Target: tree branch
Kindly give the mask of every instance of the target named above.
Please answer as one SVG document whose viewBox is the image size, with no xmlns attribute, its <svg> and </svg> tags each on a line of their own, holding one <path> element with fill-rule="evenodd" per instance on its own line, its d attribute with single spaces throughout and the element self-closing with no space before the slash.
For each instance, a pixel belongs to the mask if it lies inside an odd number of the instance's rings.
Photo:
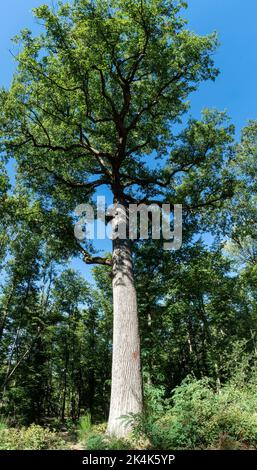
<svg viewBox="0 0 257 470">
<path fill-rule="evenodd" d="M 88 251 L 86 250 L 77 242 L 77 246 L 80 252 L 82 253 L 83 257 L 83 261 L 87 264 L 96 264 L 101 265 L 112 266 L 112 262 L 111 260 L 107 258 L 97 257 L 92 257 Z"/>
</svg>

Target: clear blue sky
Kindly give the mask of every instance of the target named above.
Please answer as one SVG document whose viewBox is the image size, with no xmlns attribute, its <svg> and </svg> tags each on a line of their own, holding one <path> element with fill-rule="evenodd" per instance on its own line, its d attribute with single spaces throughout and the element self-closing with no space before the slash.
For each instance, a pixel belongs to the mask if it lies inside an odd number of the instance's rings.
<svg viewBox="0 0 257 470">
<path fill-rule="evenodd" d="M 238 136 L 241 129 L 249 119 L 257 119 L 257 0 L 188 0 L 189 7 L 185 14 L 189 21 L 188 28 L 200 34 L 206 34 L 214 31 L 218 32 L 221 45 L 214 57 L 217 66 L 221 72 L 216 82 L 209 82 L 201 85 L 200 90 L 191 96 L 191 114 L 198 118 L 202 108 L 209 107 L 227 111 L 236 127 Z M 9 86 L 15 67 L 10 51 L 13 47 L 10 39 L 26 26 L 36 32 L 38 28 L 32 16 L 32 8 L 44 4 L 53 5 L 53 0 L 10 0 L 1 3 L 0 29 L 0 85 Z M 89 276 L 89 270 L 84 268 L 84 264 L 76 261 L 74 265 Z"/>
</svg>

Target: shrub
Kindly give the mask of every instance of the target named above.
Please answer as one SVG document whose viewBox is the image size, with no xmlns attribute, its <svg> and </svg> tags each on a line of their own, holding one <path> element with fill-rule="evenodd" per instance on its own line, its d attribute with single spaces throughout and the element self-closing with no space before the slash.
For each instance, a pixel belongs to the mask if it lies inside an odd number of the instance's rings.
<svg viewBox="0 0 257 470">
<path fill-rule="evenodd" d="M 86 439 L 85 446 L 86 450 L 128 450 L 133 449 L 133 445 L 127 440 L 123 439 L 119 439 L 95 432 L 93 432 L 88 435 L 87 441 Z"/>
<path fill-rule="evenodd" d="M 85 442 L 85 449 L 88 450 L 107 450 L 107 444 L 104 435 L 96 432 L 91 432 L 88 436 Z"/>
<path fill-rule="evenodd" d="M 122 439 L 118 439 L 107 435 L 106 432 L 107 425 L 104 423 L 92 426 L 90 420 L 90 426 L 88 419 L 84 417 L 80 423 L 79 433 L 81 441 L 84 445 L 86 450 L 128 450 L 132 448 L 130 442 L 126 440 Z"/>
<path fill-rule="evenodd" d="M 155 449 L 177 449 L 242 448 L 248 447 L 255 448 L 257 444 L 257 417 L 256 413 L 257 401 L 253 386 L 257 383 L 254 378 L 247 384 L 237 387 L 235 380 L 222 387 L 218 394 L 212 387 L 208 379 L 197 380 L 189 376 L 174 391 L 172 398 L 172 404 L 166 408 L 166 412 L 161 414 L 158 407 L 157 413 L 152 413 L 142 416 L 134 417 L 135 427 L 134 436 L 138 437 L 143 434 L 149 439 L 151 447 Z"/>
<path fill-rule="evenodd" d="M 6 419 L 0 418 L 0 432 L 7 428 L 7 422 L 4 420 Z"/>
<path fill-rule="evenodd" d="M 88 413 L 80 418 L 78 428 L 78 437 L 80 441 L 80 442 L 84 443 L 88 436 L 92 428 L 91 417 L 90 413 Z"/>
<path fill-rule="evenodd" d="M 64 441 L 56 434 L 50 431 L 49 429 L 33 424 L 27 428 L 23 427 L 19 429 L 13 428 L 6 428 L 0 429 L 0 450 L 54 450 L 65 449 L 66 445 Z"/>
</svg>

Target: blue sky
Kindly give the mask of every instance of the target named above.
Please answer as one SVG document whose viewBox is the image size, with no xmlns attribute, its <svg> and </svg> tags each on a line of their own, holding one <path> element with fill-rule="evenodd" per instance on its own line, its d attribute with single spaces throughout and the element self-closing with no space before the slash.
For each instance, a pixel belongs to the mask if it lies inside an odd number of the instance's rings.
<svg viewBox="0 0 257 470">
<path fill-rule="evenodd" d="M 221 45 L 215 55 L 215 62 L 221 73 L 215 82 L 203 84 L 198 92 L 191 97 L 192 109 L 194 114 L 198 114 L 203 107 L 216 107 L 222 110 L 226 109 L 236 126 L 237 135 L 248 120 L 257 118 L 257 29 L 256 25 L 257 11 L 257 0 L 189 0 L 189 8 L 186 15 L 189 20 L 189 28 L 198 33 L 205 34 L 215 30 L 218 32 Z"/>
<path fill-rule="evenodd" d="M 188 0 L 189 7 L 185 14 L 189 22 L 188 28 L 200 34 L 206 34 L 216 30 L 219 34 L 220 46 L 214 57 L 216 65 L 221 71 L 220 75 L 215 82 L 209 82 L 201 85 L 199 91 L 191 96 L 191 114 L 198 118 L 202 108 L 209 107 L 227 111 L 236 127 L 237 135 L 249 119 L 257 119 L 257 29 L 256 25 L 257 11 L 257 0 Z M 36 32 L 38 28 L 32 15 L 32 8 L 44 4 L 53 5 L 53 0 L 10 0 L 1 3 L 0 29 L 0 84 L 7 87 L 11 80 L 12 75 L 15 69 L 15 65 L 10 50 L 14 47 L 10 39 L 26 26 Z M 84 269 L 84 263 L 75 261 L 75 266 L 89 276 L 89 268 Z"/>
</svg>

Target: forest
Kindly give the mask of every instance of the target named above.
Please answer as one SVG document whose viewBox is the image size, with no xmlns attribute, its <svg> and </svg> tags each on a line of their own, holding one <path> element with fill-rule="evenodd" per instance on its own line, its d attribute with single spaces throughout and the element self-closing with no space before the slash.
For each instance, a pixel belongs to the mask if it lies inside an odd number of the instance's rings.
<svg viewBox="0 0 257 470">
<path fill-rule="evenodd" d="M 203 82 L 216 79 L 219 73 L 212 58 L 219 44 L 216 33 L 202 36 L 188 30 L 184 16 L 185 2 L 172 0 L 75 0 L 67 3 L 59 2 L 56 8 L 43 5 L 33 10 L 42 32 L 35 36 L 26 28 L 14 40 L 17 49 L 16 68 L 11 85 L 0 89 L 0 444 L 0 450 L 33 449 L 109 450 L 126 449 L 209 449 L 244 450 L 257 448 L 257 177 L 257 121 L 252 117 L 241 130 L 238 139 L 233 121 L 225 111 L 204 108 L 200 119 L 189 117 L 190 98 Z M 183 206 L 183 240 L 180 249 L 166 250 L 163 236 L 153 239 L 153 215 L 149 214 L 147 239 L 128 239 L 130 204 L 159 207 L 163 204 Z M 79 239 L 73 234 L 79 216 L 75 209 L 82 204 L 90 204 L 96 212 L 96 199 L 100 194 L 113 204 L 113 211 L 106 221 L 115 231 L 120 224 L 125 227 L 126 239 L 119 235 L 111 241 Z M 77 266 L 78 258 L 84 262 L 85 274 Z"/>
</svg>

